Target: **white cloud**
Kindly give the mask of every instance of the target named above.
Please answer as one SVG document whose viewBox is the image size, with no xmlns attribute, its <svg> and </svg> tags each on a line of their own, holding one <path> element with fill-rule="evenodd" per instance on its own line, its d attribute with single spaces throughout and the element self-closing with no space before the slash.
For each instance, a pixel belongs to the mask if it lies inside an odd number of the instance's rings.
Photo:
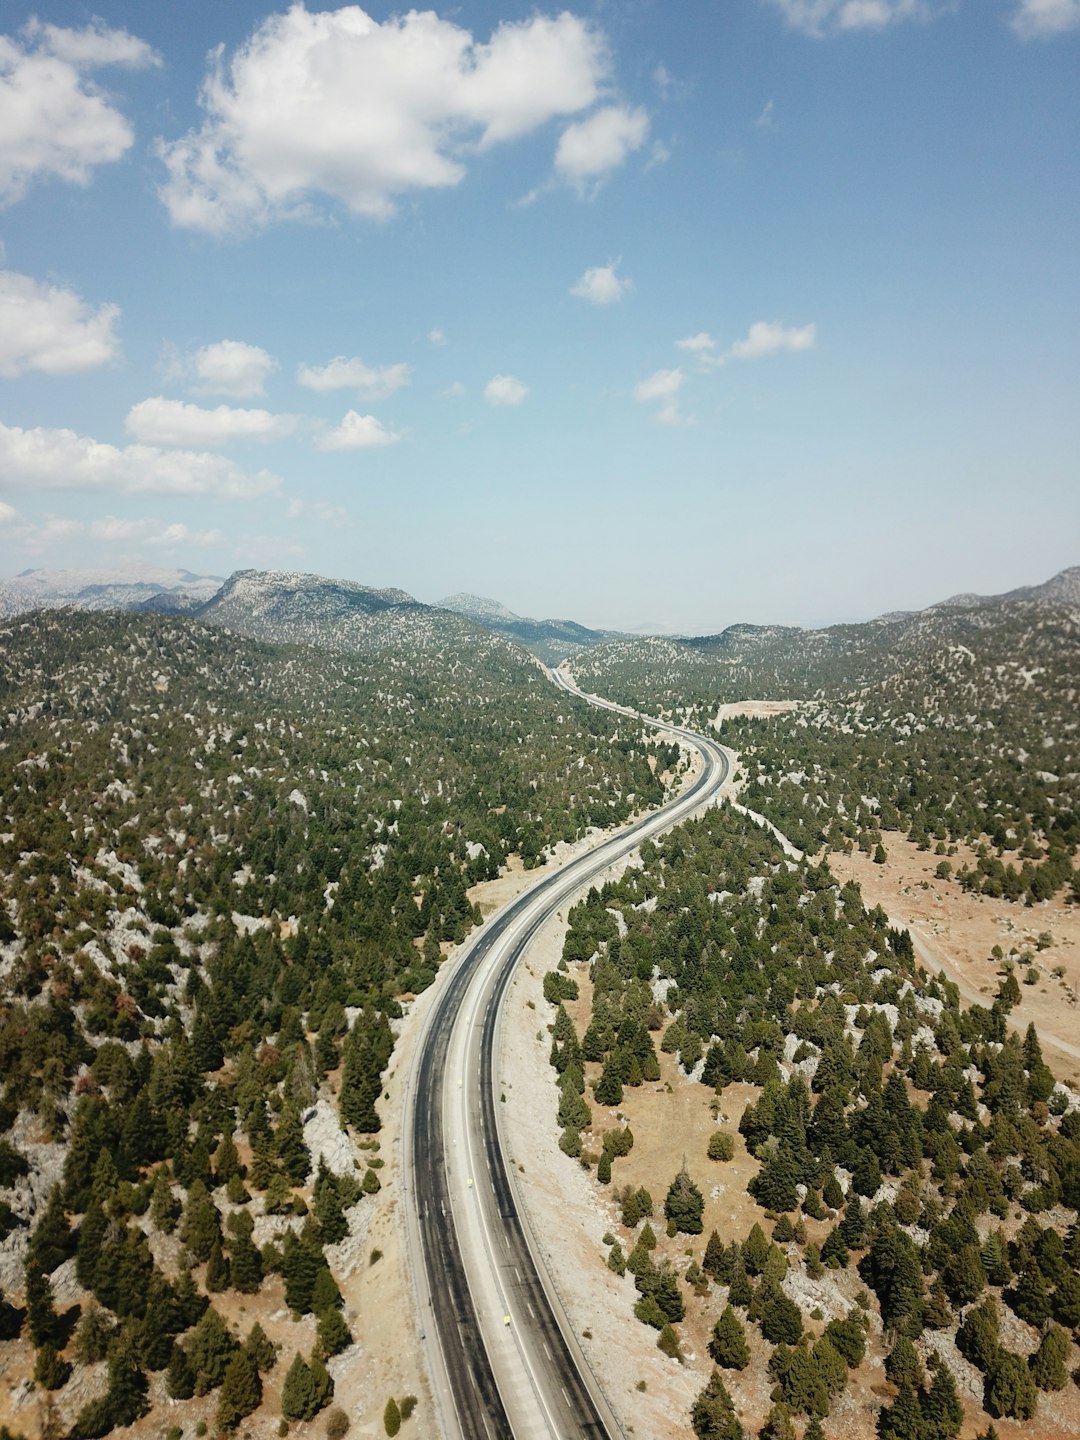
<svg viewBox="0 0 1080 1440">
<path fill-rule="evenodd" d="M 430 344 L 436 347 L 446 346 L 447 338 L 442 329 L 436 327 L 429 331 L 427 337 Z"/>
<path fill-rule="evenodd" d="M 466 392 L 466 388 L 461 381 L 455 380 L 444 390 L 440 392 L 441 398 L 461 398 Z"/>
<path fill-rule="evenodd" d="M 4 525 L 12 523 L 17 517 L 17 512 L 14 507 L 4 502 L 0 502 L 0 525 Z"/>
<path fill-rule="evenodd" d="M 252 398 L 263 393 L 266 380 L 278 367 L 277 361 L 260 347 L 239 341 L 227 339 L 198 349 L 192 360 L 192 366 L 201 391 L 229 395 L 235 398 Z"/>
<path fill-rule="evenodd" d="M 572 295 L 584 299 L 597 306 L 603 306 L 619 301 L 633 286 L 631 280 L 620 278 L 616 272 L 619 261 L 614 261 L 605 266 L 592 267 L 586 270 L 570 291 Z"/>
<path fill-rule="evenodd" d="M 73 374 L 96 368 L 118 357 L 120 347 L 114 328 L 121 310 L 113 303 L 93 308 L 71 290 L 38 281 L 14 271 L 0 271 L 0 376 L 13 378 L 30 369 L 54 375 Z"/>
<path fill-rule="evenodd" d="M 830 32 L 860 30 L 881 30 L 901 21 L 929 19 L 938 12 L 939 6 L 929 0 L 766 0 L 778 10 L 790 25 L 812 36 L 820 37 Z"/>
<path fill-rule="evenodd" d="M 20 199 L 32 180 L 49 175 L 84 185 L 95 165 L 117 161 L 131 148 L 134 137 L 130 124 L 85 72 L 100 65 L 122 65 L 135 68 L 161 62 L 149 46 L 124 31 L 111 29 L 98 22 L 81 31 L 31 21 L 23 30 L 24 41 L 0 35 L 0 204 Z"/>
<path fill-rule="evenodd" d="M 106 543 L 132 544 L 154 546 L 173 546 L 181 544 L 209 547 L 219 546 L 225 543 L 224 533 L 216 528 L 197 532 L 182 522 L 164 522 L 154 519 L 122 519 L 110 515 L 90 523 L 88 530 L 89 538 Z"/>
<path fill-rule="evenodd" d="M 1012 28 L 1017 35 L 1024 39 L 1043 38 L 1080 28 L 1080 0 L 1017 0 L 1017 8 L 1010 22 Z"/>
<path fill-rule="evenodd" d="M 296 429 L 297 417 L 289 415 L 277 415 L 261 409 L 243 409 L 220 405 L 211 409 L 158 396 L 149 398 L 132 407 L 124 423 L 127 431 L 142 443 L 171 447 L 215 447 L 237 440 L 267 442 L 286 437 Z"/>
<path fill-rule="evenodd" d="M 659 369 L 634 387 L 634 398 L 639 402 L 673 399 L 681 388 L 685 380 L 685 373 L 680 369 Z"/>
<path fill-rule="evenodd" d="M 406 362 L 378 367 L 369 366 L 360 358 L 337 357 L 323 366 L 298 365 L 297 380 L 300 385 L 317 392 L 327 392 L 344 388 L 355 389 L 360 396 L 367 399 L 385 398 L 410 382 L 411 368 Z"/>
<path fill-rule="evenodd" d="M 354 410 L 349 410 L 339 425 L 322 436 L 317 443 L 317 448 L 323 451 L 344 451 L 382 447 L 395 443 L 401 438 L 399 434 L 386 430 L 378 419 L 371 415 L 362 415 Z"/>
<path fill-rule="evenodd" d="M 816 341 L 816 325 L 812 323 L 800 328 L 786 327 L 780 323 L 759 321 L 752 324 L 745 339 L 737 341 L 731 346 L 726 358 L 735 359 L 756 359 L 782 352 L 801 352 L 814 348 Z"/>
<path fill-rule="evenodd" d="M 155 493 L 249 500 L 279 488 L 281 479 L 267 470 L 248 472 L 223 456 L 182 450 L 169 451 L 138 444 L 122 448 L 81 436 L 69 429 L 9 427 L 0 422 L 0 479 L 6 486 L 44 490 L 112 491 L 122 493 Z"/>
<path fill-rule="evenodd" d="M 645 109 L 611 105 L 596 111 L 584 120 L 569 125 L 560 136 L 555 157 L 555 170 L 561 177 L 581 191 L 600 182 L 613 170 L 623 163 L 628 155 L 642 146 L 648 135 L 649 119 Z"/>
<path fill-rule="evenodd" d="M 716 341 L 706 332 L 701 332 L 675 342 L 677 348 L 703 357 L 713 352 L 716 347 Z"/>
<path fill-rule="evenodd" d="M 693 424 L 693 417 L 682 414 L 678 405 L 678 394 L 687 378 L 680 368 L 658 370 L 650 376 L 636 384 L 633 391 L 634 399 L 640 403 L 662 402 L 654 417 L 658 423 L 673 426 Z"/>
<path fill-rule="evenodd" d="M 515 376 L 499 374 L 491 378 L 485 387 L 484 397 L 488 404 L 495 406 L 515 407 L 521 404 L 528 394 L 528 387 Z"/>
<path fill-rule="evenodd" d="M 755 121 L 755 127 L 762 130 L 771 130 L 775 128 L 774 109 L 775 109 L 774 100 L 770 98 L 765 105 Z"/>
<path fill-rule="evenodd" d="M 596 102 L 611 66 L 603 34 L 570 12 L 501 23 L 486 44 L 429 9 L 376 21 L 355 4 L 315 13 L 296 2 L 285 14 L 268 16 L 227 62 L 220 49 L 213 57 L 200 97 L 206 116 L 202 126 L 172 143 L 158 142 L 169 175 L 160 193 L 175 224 L 217 233 L 307 215 L 319 197 L 339 202 L 353 213 L 383 219 L 393 214 L 397 196 L 414 190 L 454 186 L 463 179 L 467 155 L 528 134 L 555 117 L 578 114 Z"/>
</svg>

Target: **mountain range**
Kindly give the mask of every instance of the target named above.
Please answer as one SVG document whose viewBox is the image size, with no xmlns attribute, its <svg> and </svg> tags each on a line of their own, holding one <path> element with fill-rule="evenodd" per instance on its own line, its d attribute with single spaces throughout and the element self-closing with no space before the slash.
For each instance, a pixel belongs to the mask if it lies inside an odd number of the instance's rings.
<svg viewBox="0 0 1080 1440">
<path fill-rule="evenodd" d="M 922 611 L 890 613 L 859 625 L 839 625 L 820 630 L 739 624 L 707 636 L 656 638 L 592 629 L 570 620 L 522 617 L 495 600 L 463 592 L 428 606 L 400 588 L 376 589 L 351 581 L 298 572 L 241 570 L 224 579 L 183 570 L 143 566 L 120 571 L 30 570 L 0 583 L 0 620 L 36 609 L 70 607 L 93 610 L 122 609 L 182 614 L 265 641 L 305 643 L 358 651 L 412 646 L 423 649 L 457 643 L 474 625 L 503 637 L 550 665 L 600 646 L 616 645 L 629 651 L 699 653 L 740 666 L 754 656 L 819 657 L 832 651 L 848 655 L 868 645 L 877 649 L 883 640 L 902 648 L 928 628 L 937 629 L 944 614 L 1022 602 L 1080 608 L 1080 566 L 1068 568 L 1042 583 L 987 597 L 959 593 Z"/>
</svg>

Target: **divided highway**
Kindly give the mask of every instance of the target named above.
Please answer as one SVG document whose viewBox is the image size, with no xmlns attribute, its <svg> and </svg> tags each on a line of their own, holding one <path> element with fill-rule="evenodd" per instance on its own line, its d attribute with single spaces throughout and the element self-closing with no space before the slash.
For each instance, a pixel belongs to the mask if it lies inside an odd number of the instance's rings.
<svg viewBox="0 0 1080 1440">
<path fill-rule="evenodd" d="M 672 827 L 712 800 L 729 775 L 728 758 L 716 742 L 679 727 L 646 722 L 700 752 L 703 771 L 682 795 L 538 881 L 486 922 L 460 953 L 418 1036 L 406 1089 L 402 1158 L 407 1247 L 424 1349 L 444 1440 L 572 1440 L 617 1440 L 623 1433 L 572 1331 L 516 1196 L 514 1174 L 501 1142 L 497 1043 L 501 1002 L 518 961 L 547 920 L 613 863 L 647 839 Z M 635 713 L 578 691 L 563 671 L 547 671 L 554 684 L 598 706 L 628 714 Z"/>
</svg>

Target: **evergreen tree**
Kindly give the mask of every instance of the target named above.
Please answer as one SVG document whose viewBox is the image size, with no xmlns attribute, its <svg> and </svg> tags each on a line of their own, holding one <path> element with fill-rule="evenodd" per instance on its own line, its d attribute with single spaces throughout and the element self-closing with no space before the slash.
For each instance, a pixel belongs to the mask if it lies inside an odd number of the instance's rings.
<svg viewBox="0 0 1080 1440">
<path fill-rule="evenodd" d="M 711 1358 L 720 1368 L 742 1370 L 749 1363 L 750 1355 L 744 1328 L 729 1303 L 714 1326 L 708 1348 Z"/>
<path fill-rule="evenodd" d="M 258 1369 L 254 1361 L 245 1349 L 240 1349 L 232 1357 L 225 1372 L 220 1391 L 217 1416 L 219 1425 L 226 1430 L 233 1430 L 241 1420 L 257 1408 L 262 1399 L 262 1387 Z"/>
<path fill-rule="evenodd" d="M 339 1353 L 350 1345 L 353 1339 L 351 1332 L 340 1310 L 334 1307 L 323 1312 L 319 1317 L 317 1328 L 317 1346 L 320 1357 L 325 1360 Z"/>
<path fill-rule="evenodd" d="M 191 1398 L 195 1394 L 196 1376 L 185 1350 L 180 1344 L 174 1344 L 165 1375 L 165 1383 L 167 1392 L 172 1399 L 182 1400 Z"/>
<path fill-rule="evenodd" d="M 264 1331 L 260 1323 L 256 1322 L 244 1343 L 244 1347 L 251 1357 L 261 1373 L 266 1373 L 275 1365 L 277 1357 L 277 1350 Z"/>
<path fill-rule="evenodd" d="M 961 1354 L 984 1373 L 988 1370 L 998 1350 L 1000 1341 L 999 1331 L 1000 1321 L 997 1303 L 991 1294 L 969 1310 L 957 1332 L 956 1342 Z"/>
<path fill-rule="evenodd" d="M 75 1238 L 72 1234 L 64 1208 L 61 1186 L 53 1185 L 46 1208 L 32 1234 L 27 1252 L 29 1261 L 38 1267 L 45 1274 L 50 1274 L 74 1252 Z"/>
<path fill-rule="evenodd" d="M 72 1366 L 61 1357 L 54 1345 L 46 1343 L 37 1352 L 34 1369 L 34 1380 L 45 1389 L 51 1391 L 59 1389 L 65 1385 L 72 1372 Z"/>
<path fill-rule="evenodd" d="M 948 1365 L 942 1361 L 936 1368 L 929 1391 L 920 1404 L 923 1420 L 923 1440 L 953 1440 L 958 1434 L 963 1421 L 963 1407 L 959 1400 L 954 1380 Z"/>
<path fill-rule="evenodd" d="M 308 1420 L 314 1418 L 320 1408 L 316 1402 L 316 1387 L 310 1368 L 298 1352 L 286 1374 L 282 1389 L 281 1398 L 282 1413 L 287 1420 Z"/>
<path fill-rule="evenodd" d="M 197 1261 L 204 1262 L 208 1261 L 215 1242 L 220 1246 L 222 1240 L 220 1215 L 203 1181 L 197 1178 L 190 1186 L 180 1228 L 180 1237 Z"/>
<path fill-rule="evenodd" d="M 764 1338 L 772 1343 L 796 1344 L 803 1332 L 801 1313 L 797 1307 L 774 1281 L 767 1278 L 763 1281 L 759 1295 L 760 1311 L 760 1327 Z"/>
<path fill-rule="evenodd" d="M 923 1384 L 924 1376 L 922 1364 L 911 1340 L 906 1334 L 900 1334 L 885 1361 L 885 1377 L 894 1385 L 901 1389 L 905 1384 L 915 1390 L 919 1389 Z"/>
<path fill-rule="evenodd" d="M 30 1339 L 37 1348 L 49 1345 L 59 1349 L 64 1342 L 60 1320 L 55 1311 L 52 1286 L 46 1274 L 33 1262 L 27 1264 L 25 1271 L 26 1321 Z"/>
<path fill-rule="evenodd" d="M 984 1396 L 984 1406 L 995 1418 L 1031 1419 L 1036 1412 L 1038 1403 L 1036 1386 L 1028 1366 L 1021 1357 L 999 1348 L 987 1374 Z"/>
<path fill-rule="evenodd" d="M 395 1399 L 391 1397 L 387 1402 L 383 1414 L 383 1425 L 385 1433 L 389 1437 L 395 1436 L 400 1432 L 401 1424 L 400 1410 Z"/>
<path fill-rule="evenodd" d="M 691 1423 L 697 1440 L 745 1440 L 745 1436 L 736 1416 L 733 1403 L 719 1372 L 714 1370 L 713 1375 L 695 1400 L 691 1413 Z"/>
<path fill-rule="evenodd" d="M 704 1201 L 700 1190 L 690 1178 L 684 1163 L 669 1188 L 664 1207 L 665 1218 L 674 1223 L 679 1232 L 687 1234 L 701 1234 L 703 1229 L 702 1219 L 704 1208 Z"/>
<path fill-rule="evenodd" d="M 1057 1391 L 1064 1387 L 1068 1378 L 1066 1364 L 1070 1346 L 1069 1336 L 1062 1327 L 1052 1323 L 1043 1335 L 1036 1351 L 1029 1359 L 1032 1378 L 1039 1389 L 1047 1391 Z"/>
<path fill-rule="evenodd" d="M 900 1385 L 899 1392 L 892 1405 L 881 1409 L 878 1420 L 878 1435 L 881 1440 L 922 1440 L 922 1418 L 919 1400 L 910 1382 L 905 1379 Z"/>
<path fill-rule="evenodd" d="M 196 1376 L 196 1393 L 202 1395 L 217 1387 L 221 1384 L 230 1359 L 238 1347 L 235 1339 L 228 1330 L 217 1311 L 211 1306 L 205 1312 L 194 1329 L 186 1345 L 188 1358 Z"/>
<path fill-rule="evenodd" d="M 302 1120 L 295 1104 L 289 1101 L 284 1107 L 275 1138 L 275 1152 L 289 1181 L 294 1185 L 302 1185 L 311 1171 L 311 1156 L 304 1139 Z"/>
</svg>

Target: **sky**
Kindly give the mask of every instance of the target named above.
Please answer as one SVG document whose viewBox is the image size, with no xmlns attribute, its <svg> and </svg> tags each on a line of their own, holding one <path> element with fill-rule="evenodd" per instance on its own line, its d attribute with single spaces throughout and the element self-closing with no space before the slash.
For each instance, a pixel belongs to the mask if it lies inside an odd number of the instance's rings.
<svg viewBox="0 0 1080 1440">
<path fill-rule="evenodd" d="M 462 590 L 496 598 L 517 613 L 614 628 L 709 632 L 738 621 L 816 625 L 923 606 L 960 591 L 998 593 L 1080 562 L 1080 0 L 583 0 L 567 10 L 473 0 L 430 10 L 292 5 L 5 2 L 0 35 L 0 576 L 41 568 L 172 566 L 223 576 L 238 568 L 299 570 L 405 589 L 428 602 Z"/>
</svg>

